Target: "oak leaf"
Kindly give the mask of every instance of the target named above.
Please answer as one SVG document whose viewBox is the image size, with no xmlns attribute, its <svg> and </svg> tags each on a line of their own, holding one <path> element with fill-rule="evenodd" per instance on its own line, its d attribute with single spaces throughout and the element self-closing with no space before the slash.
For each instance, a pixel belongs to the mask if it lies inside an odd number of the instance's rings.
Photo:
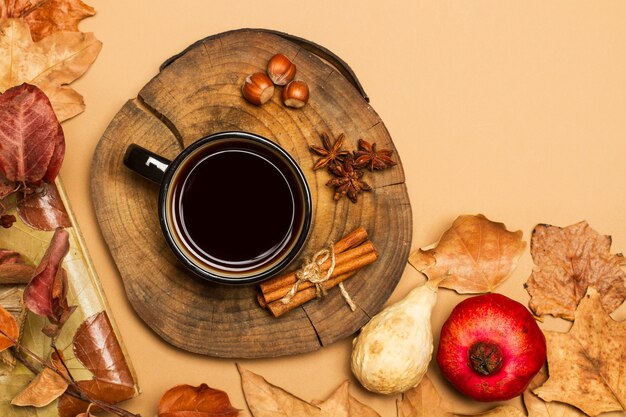
<svg viewBox="0 0 626 417">
<path fill-rule="evenodd" d="M 71 220 L 62 200 L 55 183 L 43 183 L 37 188 L 35 193 L 27 195 L 18 203 L 18 213 L 22 221 L 29 226 L 39 230 L 50 231 L 59 228 L 64 228 L 72 226 Z"/>
<path fill-rule="evenodd" d="M 29 310 L 38 315 L 47 317 L 50 322 L 43 330 L 46 335 L 54 337 L 76 308 L 69 306 L 67 300 L 67 277 L 62 265 L 63 260 L 69 250 L 69 232 L 64 229 L 57 229 L 53 235 L 49 246 L 35 271 L 35 275 L 24 290 L 24 303 Z"/>
<path fill-rule="evenodd" d="M 33 42 L 27 23 L 20 19 L 0 19 L 0 50 L 12 51 L 12 54 L 0 54 L 0 92 L 26 82 L 37 86 L 43 90 L 50 100 L 59 121 L 63 121 L 72 117 L 83 111 L 85 106 L 82 96 L 66 85 L 82 75 L 97 57 L 102 45 L 92 33 L 66 32 L 56 32 L 37 42 Z"/>
<path fill-rule="evenodd" d="M 134 379 L 124 356 L 123 352 L 106 313 L 103 311 L 88 318 L 78 328 L 73 340 L 73 349 L 75 357 L 93 374 L 93 379 L 77 381 L 78 385 L 92 398 L 114 404 L 131 398 L 136 394 Z M 86 411 L 89 404 L 66 394 L 60 398 L 58 408 L 60 417 L 73 417 Z"/>
<path fill-rule="evenodd" d="M 14 345 L 19 336 L 19 329 L 16 318 L 9 312 L 0 305 L 0 352 L 5 350 Z"/>
<path fill-rule="evenodd" d="M 571 404 L 592 417 L 608 411 L 626 411 L 626 322 L 615 322 L 603 308 L 600 295 L 594 288 L 589 288 L 576 309 L 573 325 L 567 334 L 550 331 L 545 332 L 547 344 L 549 375 L 548 381 L 533 392 L 546 401 L 558 401 Z"/>
<path fill-rule="evenodd" d="M 428 376 L 426 374 L 419 385 L 403 393 L 402 398 L 397 400 L 397 413 L 398 417 L 457 417 L 470 416 L 463 414 L 457 414 L 451 411 L 451 405 L 443 399 L 435 388 Z M 472 415 L 472 416 L 491 417 L 525 417 L 525 414 L 517 408 L 510 406 L 500 406 L 482 413 Z"/>
<path fill-rule="evenodd" d="M 267 382 L 263 377 L 238 366 L 238 368 L 241 378 L 244 395 L 249 408 L 254 417 L 325 417 L 328 415 L 318 407 L 314 406 L 284 390 Z"/>
<path fill-rule="evenodd" d="M 234 417 L 239 415 L 239 411 L 231 405 L 227 392 L 211 388 L 204 383 L 199 386 L 195 387 L 188 385 L 178 385 L 168 390 L 161 398 L 158 405 L 158 417 Z"/>
<path fill-rule="evenodd" d="M 20 18 L 24 19 L 30 28 L 33 40 L 37 41 L 55 32 L 63 31 L 72 32 L 77 32 L 79 22 L 84 18 L 95 15 L 95 10 L 91 7 L 79 0 L 16 0 L 0 3 L 0 18 Z"/>
<path fill-rule="evenodd" d="M 25 406 L 44 407 L 62 395 L 68 387 L 68 383 L 65 379 L 50 368 L 44 368 L 17 396 L 12 399 L 11 404 L 17 406 Z"/>
<path fill-rule="evenodd" d="M 600 293 L 604 309 L 612 313 L 626 298 L 626 274 L 622 268 L 626 263 L 626 259 L 620 254 L 610 254 L 611 237 L 600 235 L 584 221 L 564 228 L 542 224 L 535 227 L 531 241 L 531 254 L 536 266 L 526 284 L 527 290 L 531 296 L 529 306 L 534 313 L 540 316 L 546 314 L 573 320 L 576 307 L 587 291 L 588 287 L 593 287 Z"/>
<path fill-rule="evenodd" d="M 0 284 L 23 284 L 28 283 L 33 276 L 35 269 L 33 266 L 26 264 L 22 255 L 15 251 L 6 249 L 0 249 Z"/>
<path fill-rule="evenodd" d="M 371 408 L 355 399 L 349 392 L 349 382 L 345 381 L 333 392 L 329 398 L 324 401 L 312 401 L 311 404 L 318 407 L 329 416 L 336 417 L 381 417 L 378 413 Z"/>
<path fill-rule="evenodd" d="M 546 402 L 533 393 L 534 389 L 539 387 L 546 381 L 548 377 L 546 373 L 541 371 L 534 377 L 526 391 L 523 394 L 523 401 L 528 413 L 528 417 L 585 417 L 585 414 L 573 407 L 567 404 L 558 401 Z"/>
<path fill-rule="evenodd" d="M 504 224 L 490 221 L 484 215 L 460 215 L 442 236 L 436 246 L 425 250 L 419 249 L 411 254 L 409 258 L 410 264 L 425 275 L 431 280 L 443 280 L 440 286 L 454 290 L 459 293 L 464 294 L 484 293 L 492 291 L 511 275 L 517 264 L 526 244 L 522 239 L 522 231 L 512 232 L 508 231 Z"/>
</svg>

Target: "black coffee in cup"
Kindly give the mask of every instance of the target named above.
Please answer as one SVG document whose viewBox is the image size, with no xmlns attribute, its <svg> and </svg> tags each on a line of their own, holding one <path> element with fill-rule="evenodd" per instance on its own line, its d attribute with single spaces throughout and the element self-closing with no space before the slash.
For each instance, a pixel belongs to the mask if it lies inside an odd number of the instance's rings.
<svg viewBox="0 0 626 417">
<path fill-rule="evenodd" d="M 285 162 L 268 149 L 255 142 L 234 140 L 216 142 L 199 149 L 180 166 L 172 179 L 168 200 L 174 229 L 186 250 L 199 261 L 226 271 L 248 271 L 260 268 L 280 256 L 293 242 L 302 226 L 303 201 L 294 178 Z"/>
<path fill-rule="evenodd" d="M 220 283 L 243 284 L 258 282 L 278 273 L 295 258 L 306 242 L 312 215 L 311 195 L 303 173 L 290 155 L 276 143 L 254 134 L 243 132 L 221 132 L 198 140 L 184 150 L 172 162 L 135 144 L 129 146 L 124 159 L 126 165 L 143 176 L 160 184 L 157 212 L 165 240 L 176 256 L 189 270 L 206 279 Z"/>
</svg>

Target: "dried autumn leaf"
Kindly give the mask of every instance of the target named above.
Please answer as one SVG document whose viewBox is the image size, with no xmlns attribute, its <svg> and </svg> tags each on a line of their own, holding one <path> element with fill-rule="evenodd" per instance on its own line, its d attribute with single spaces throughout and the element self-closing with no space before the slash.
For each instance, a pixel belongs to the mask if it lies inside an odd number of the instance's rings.
<svg viewBox="0 0 626 417">
<path fill-rule="evenodd" d="M 68 387 L 68 383 L 65 379 L 49 368 L 44 368 L 31 382 L 30 384 L 11 401 L 11 404 L 17 406 L 25 406 L 44 407 L 62 395 Z"/>
<path fill-rule="evenodd" d="M 545 401 L 559 401 L 571 404 L 592 417 L 608 411 L 626 411 L 626 322 L 614 322 L 603 308 L 599 293 L 594 288 L 589 288 L 585 297 L 581 300 L 575 313 L 575 321 L 567 334 L 550 331 L 545 332 L 548 350 L 549 379 L 545 384 L 533 391 Z"/>
<path fill-rule="evenodd" d="M 490 221 L 483 215 L 460 215 L 448 230 L 444 233 L 435 247 L 427 250 L 418 249 L 409 256 L 409 263 L 419 271 L 427 275 L 430 280 L 444 279 L 440 286 L 454 290 L 459 293 L 465 294 L 483 293 L 492 291 L 511 275 L 516 266 L 526 244 L 522 239 L 522 231 L 511 232 L 507 230 L 504 224 Z"/>
<path fill-rule="evenodd" d="M 228 394 L 220 390 L 211 388 L 204 384 L 199 385 L 201 386 L 195 387 L 188 385 L 178 385 L 168 390 L 161 398 L 158 405 L 158 417 L 233 417 L 239 415 L 239 410 L 232 407 Z"/>
<path fill-rule="evenodd" d="M 378 413 L 366 405 L 361 403 L 349 394 L 349 382 L 347 381 L 341 384 L 329 398 L 324 401 L 312 401 L 311 404 L 318 407 L 329 416 L 336 417 L 381 417 Z"/>
<path fill-rule="evenodd" d="M 604 309 L 612 313 L 626 298 L 626 275 L 622 268 L 626 263 L 626 259 L 620 254 L 610 254 L 611 237 L 598 234 L 584 221 L 564 228 L 541 224 L 535 227 L 531 241 L 531 254 L 536 266 L 527 282 L 526 287 L 531 297 L 529 306 L 536 315 L 548 314 L 569 320 L 573 320 L 576 307 L 589 287 L 593 287 L 600 293 Z"/>
<path fill-rule="evenodd" d="M 0 249 L 0 284 L 27 284 L 33 276 L 35 271 L 34 267 L 25 263 L 25 261 L 21 254 L 12 250 L 4 249 Z"/>
<path fill-rule="evenodd" d="M 16 320 L 14 316 L 0 305 L 0 352 L 5 350 L 14 345 L 14 341 L 18 339 L 19 335 L 19 328 Z"/>
<path fill-rule="evenodd" d="M 27 308 L 34 313 L 41 316 L 46 316 L 52 324 L 60 328 L 65 322 L 74 309 L 68 306 L 66 297 L 67 287 L 67 278 L 62 266 L 63 259 L 69 251 L 69 233 L 64 229 L 57 229 L 54 234 L 47 250 L 35 271 L 35 275 L 24 291 L 24 301 Z"/>
<path fill-rule="evenodd" d="M 403 393 L 401 399 L 396 400 L 397 412 L 398 417 L 452 417 L 453 414 L 446 410 L 451 410 L 451 405 L 442 398 L 427 375 L 425 375 L 419 385 Z"/>
<path fill-rule="evenodd" d="M 325 417 L 326 415 L 320 408 L 316 407 L 280 388 L 269 383 L 262 377 L 238 366 L 238 368 L 241 378 L 244 395 L 249 408 L 254 417 Z"/>
<path fill-rule="evenodd" d="M 29 226 L 39 230 L 51 231 L 60 228 L 64 228 L 72 226 L 69 216 L 58 191 L 57 186 L 53 183 L 43 183 L 36 191 L 36 193 L 28 195 L 18 203 L 18 213 L 22 221 Z"/>
<path fill-rule="evenodd" d="M 68 119 L 82 112 L 85 106 L 82 97 L 74 90 L 67 86 L 84 73 L 97 57 L 102 45 L 92 33 L 64 32 L 56 32 L 38 42 L 32 42 L 30 31 L 26 22 L 20 19 L 0 19 L 0 50 L 12 51 L 12 54 L 0 54 L 0 92 L 25 82 L 36 85 L 43 90 L 50 100 L 59 121 Z"/>
<path fill-rule="evenodd" d="M 30 28 L 33 40 L 37 41 L 55 32 L 63 31 L 72 32 L 77 32 L 79 22 L 83 19 L 95 14 L 95 10 L 91 7 L 79 0 L 19 0 L 15 1 L 10 1 L 0 5 L 0 17 L 5 18 L 22 18 L 27 22 Z"/>
<path fill-rule="evenodd" d="M 557 401 L 549 402 L 545 402 L 535 394 L 532 391 L 542 385 L 548 378 L 547 374 L 542 371 L 537 374 L 531 382 L 528 388 L 523 394 L 523 398 L 525 406 L 528 412 L 528 417 L 583 417 L 586 415 L 570 405 Z"/>
<path fill-rule="evenodd" d="M 93 379 L 78 381 L 78 385 L 92 398 L 114 404 L 132 398 L 135 394 L 134 379 L 123 354 L 121 347 L 111 325 L 106 312 L 100 312 L 86 319 L 77 330 L 73 340 L 73 349 L 75 356 L 93 375 Z M 68 395 L 64 395 L 60 398 L 58 408 L 60 417 L 73 417 L 86 411 L 89 404 Z"/>
<path fill-rule="evenodd" d="M 24 84 L 7 90 L 0 97 L 0 172 L 5 179 L 15 184 L 22 183 L 38 184 L 42 181 L 54 181 L 61 167 L 65 149 L 65 145 L 63 132 L 49 101 L 44 92 L 37 87 L 29 84 Z M 2 59 L 0 54 L 0 63 Z"/>
<path fill-rule="evenodd" d="M 417 387 L 413 388 L 402 395 L 402 399 L 397 400 L 397 405 L 398 417 L 457 417 L 470 416 L 463 414 L 457 414 L 450 411 L 451 405 L 441 397 L 428 377 L 429 376 L 425 376 Z M 500 406 L 482 413 L 472 415 L 472 416 L 491 417 L 525 417 L 525 414 L 517 408 L 510 406 Z"/>
</svg>

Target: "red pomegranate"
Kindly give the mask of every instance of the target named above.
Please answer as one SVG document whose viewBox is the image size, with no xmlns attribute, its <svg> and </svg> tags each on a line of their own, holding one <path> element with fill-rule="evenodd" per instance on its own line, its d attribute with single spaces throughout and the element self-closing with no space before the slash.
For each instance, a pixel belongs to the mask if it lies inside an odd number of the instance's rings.
<svg viewBox="0 0 626 417">
<path fill-rule="evenodd" d="M 483 401 L 493 401 L 506 400 L 522 394 L 534 376 L 546 362 L 546 345 L 545 338 L 533 317 L 523 305 L 500 294 L 485 294 L 464 300 L 455 307 L 442 328 L 437 354 L 437 361 L 444 376 L 462 393 L 476 400 Z"/>
</svg>

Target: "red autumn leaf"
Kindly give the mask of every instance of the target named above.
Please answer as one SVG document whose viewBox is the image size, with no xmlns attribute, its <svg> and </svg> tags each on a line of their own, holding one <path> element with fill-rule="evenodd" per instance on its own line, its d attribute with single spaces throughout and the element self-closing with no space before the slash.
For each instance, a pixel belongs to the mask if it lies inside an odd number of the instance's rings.
<svg viewBox="0 0 626 417">
<path fill-rule="evenodd" d="M 93 379 L 89 380 L 77 381 L 78 385 L 92 398 L 104 401 L 113 404 L 132 398 L 136 394 L 134 379 L 126 361 L 120 345 L 105 312 L 100 312 L 86 319 L 77 330 L 73 342 L 73 349 L 75 356 L 93 375 Z M 73 417 L 87 410 L 88 404 L 68 395 L 63 395 L 59 401 L 58 406 L 60 417 Z"/>
<path fill-rule="evenodd" d="M 22 256 L 17 252 L 6 249 L 0 249 L 0 284 L 27 284 L 34 275 L 35 267 L 26 264 Z"/>
<path fill-rule="evenodd" d="M 239 410 L 235 409 L 231 404 L 227 393 L 220 390 L 211 388 L 204 383 L 199 386 L 195 387 L 188 385 L 178 385 L 168 390 L 161 398 L 158 405 L 158 417 L 234 417 L 239 415 Z"/>
<path fill-rule="evenodd" d="M 71 222 L 55 183 L 43 183 L 34 194 L 26 195 L 18 204 L 18 212 L 21 219 L 24 223 L 34 228 L 41 230 L 50 231 L 59 228 L 71 227 Z"/>
<path fill-rule="evenodd" d="M 19 329 L 17 321 L 13 315 L 1 306 L 0 307 L 0 352 L 14 345 L 14 341 L 18 339 L 19 333 Z"/>
<path fill-rule="evenodd" d="M 62 163 L 65 150 L 65 145 L 63 132 L 48 98 L 39 88 L 29 84 L 23 84 L 17 87 L 10 88 L 0 96 L 0 172 L 9 182 L 37 184 L 43 180 L 49 182 L 53 181 L 58 174 Z"/>
<path fill-rule="evenodd" d="M 44 333 L 50 336 L 56 334 L 72 312 L 74 308 L 68 306 L 66 297 L 67 287 L 67 278 L 62 266 L 63 259 L 69 250 L 69 233 L 63 229 L 57 229 L 54 234 L 47 250 L 35 271 L 35 275 L 24 291 L 24 301 L 27 308 L 35 314 L 48 317 L 52 327 L 44 328 Z"/>
<path fill-rule="evenodd" d="M 30 28 L 33 40 L 36 42 L 52 33 L 60 31 L 74 32 L 78 31 L 78 23 L 83 19 L 95 14 L 94 9 L 79 0 L 15 0 L 0 3 L 0 17 L 7 18 L 23 18 L 28 24 Z"/>
</svg>

